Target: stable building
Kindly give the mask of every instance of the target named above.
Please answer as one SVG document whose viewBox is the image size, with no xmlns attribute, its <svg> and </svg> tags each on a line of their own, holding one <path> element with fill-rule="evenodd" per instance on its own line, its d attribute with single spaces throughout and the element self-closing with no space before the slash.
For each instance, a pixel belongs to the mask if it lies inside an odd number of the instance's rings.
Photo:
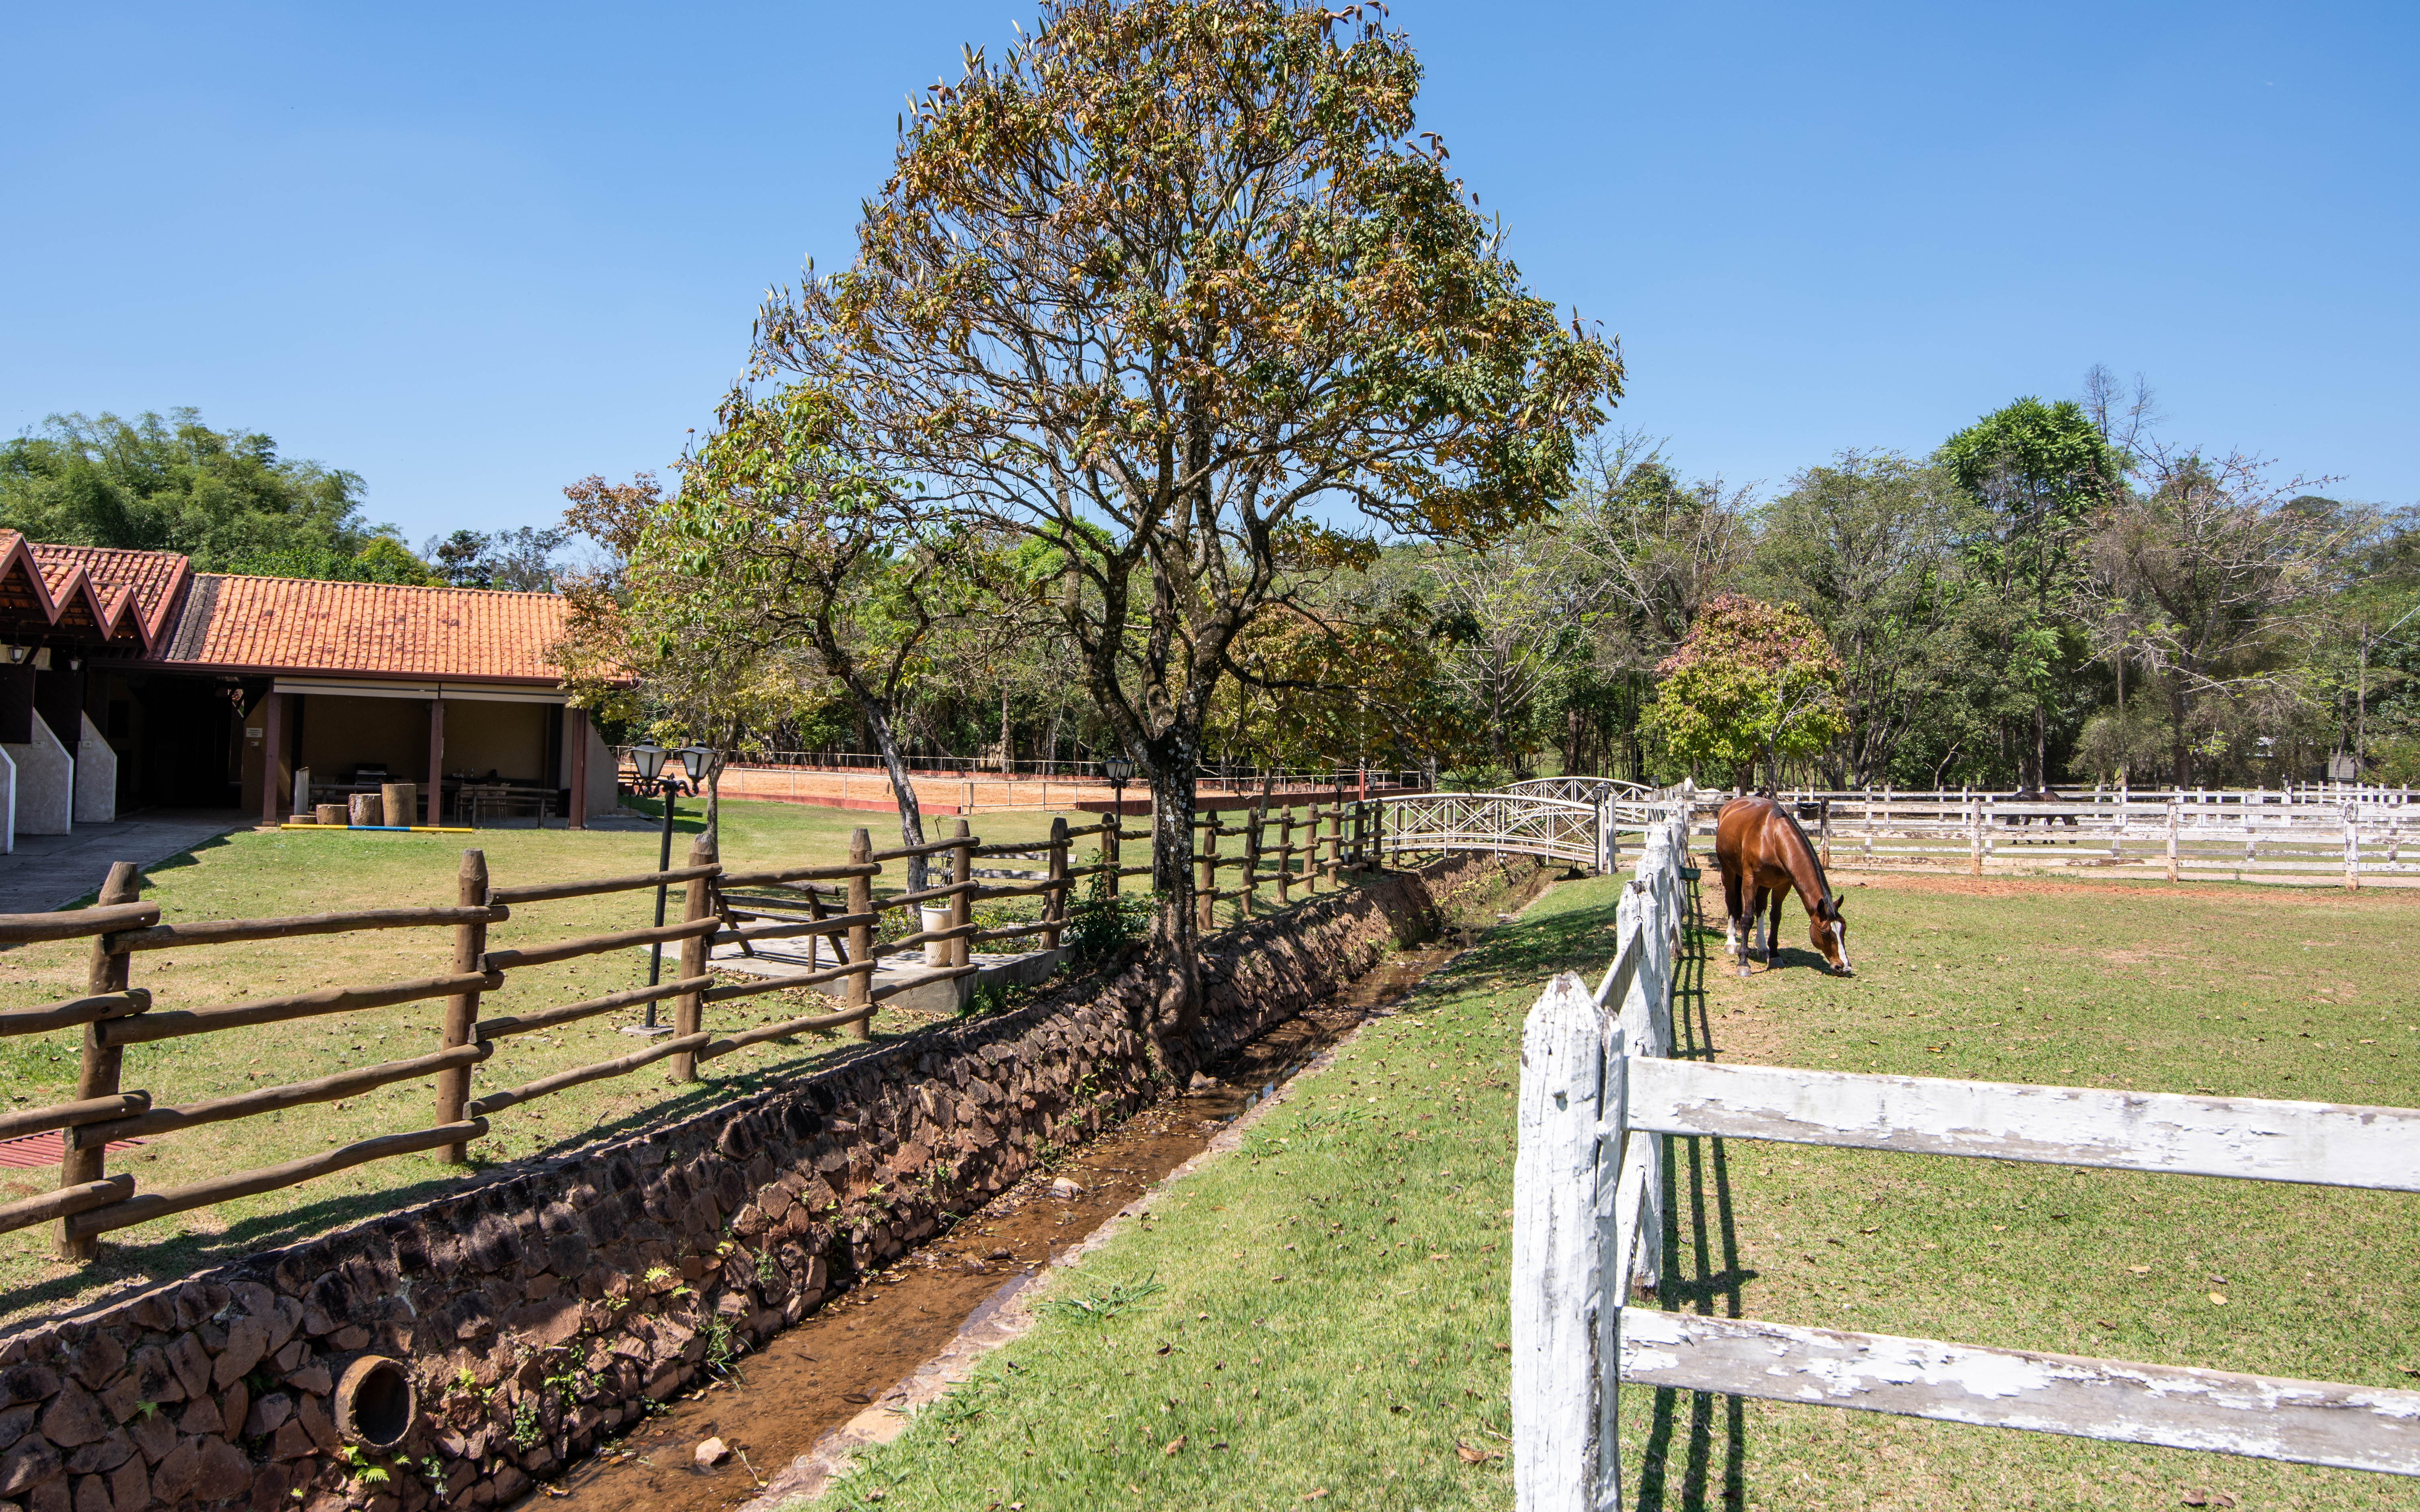
<svg viewBox="0 0 2420 1512">
<path fill-rule="evenodd" d="M 15 834 L 59 834 L 143 808 L 232 810 L 265 823 L 396 780 L 419 784 L 423 823 L 465 825 L 515 820 L 578 826 L 616 806 L 615 762 L 583 710 L 571 708 L 549 651 L 565 638 L 566 608 L 560 595 L 195 573 L 180 553 L 45 545 L 0 529 L 0 847 L 13 848 Z"/>
</svg>

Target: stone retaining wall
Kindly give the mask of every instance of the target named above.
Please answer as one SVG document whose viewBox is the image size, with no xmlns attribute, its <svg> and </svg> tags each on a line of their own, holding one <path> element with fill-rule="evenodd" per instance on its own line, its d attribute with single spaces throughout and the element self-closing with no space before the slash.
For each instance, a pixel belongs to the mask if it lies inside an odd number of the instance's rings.
<svg viewBox="0 0 2420 1512">
<path fill-rule="evenodd" d="M 1230 931 L 1208 942 L 1201 1028 L 1164 1063 L 1142 1026 L 1157 989 L 1139 968 L 1008 1014 L 942 1026 L 789 1084 L 572 1157 L 536 1163 L 462 1193 L 0 1340 L 0 1512 L 138 1512 L 147 1508 L 368 1508 L 383 1512 L 504 1504 L 721 1363 L 807 1315 L 869 1267 L 888 1261 L 1021 1178 L 1046 1145 L 1077 1145 L 1188 1079 L 1192 1072 L 1369 969 L 1389 947 L 1426 938 L 1453 900 L 1528 873 L 1528 860 L 1466 855 Z M 365 1454 L 340 1434 L 334 1383 L 365 1353 L 401 1361 L 418 1387 L 418 1423 L 391 1454 Z"/>
</svg>

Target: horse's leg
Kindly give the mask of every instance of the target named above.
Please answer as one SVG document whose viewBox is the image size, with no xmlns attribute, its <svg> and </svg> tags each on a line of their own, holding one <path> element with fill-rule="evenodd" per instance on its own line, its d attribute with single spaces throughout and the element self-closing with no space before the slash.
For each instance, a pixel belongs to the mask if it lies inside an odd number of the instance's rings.
<svg viewBox="0 0 2420 1512">
<path fill-rule="evenodd" d="M 1761 903 L 1761 892 L 1751 875 L 1742 877 L 1742 913 L 1735 922 L 1735 957 L 1738 976 L 1744 979 L 1751 975 L 1751 958 L 1754 947 L 1757 916 Z"/>
<path fill-rule="evenodd" d="M 1790 894 L 1787 886 L 1771 890 L 1769 894 L 1769 912 L 1765 920 L 1764 936 L 1764 953 L 1769 969 L 1777 964 L 1778 936 L 1778 926 L 1784 905 Z"/>
<path fill-rule="evenodd" d="M 1743 896 L 1745 881 L 1741 869 L 1727 864 L 1722 872 L 1727 915 L 1727 952 L 1733 955 L 1741 975 L 1745 975 L 1745 936 L 1748 925 L 1743 915 Z"/>
</svg>

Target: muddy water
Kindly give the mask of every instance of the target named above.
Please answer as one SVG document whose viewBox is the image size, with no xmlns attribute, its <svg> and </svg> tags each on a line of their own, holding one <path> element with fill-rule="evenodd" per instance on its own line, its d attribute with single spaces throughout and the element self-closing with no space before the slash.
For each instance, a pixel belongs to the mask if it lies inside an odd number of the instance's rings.
<svg viewBox="0 0 2420 1512">
<path fill-rule="evenodd" d="M 1147 1108 L 1046 1173 L 1032 1176 L 946 1232 L 836 1299 L 741 1363 L 737 1377 L 676 1402 L 521 1504 L 564 1512 L 715 1512 L 738 1505 L 825 1433 L 858 1414 L 949 1344 L 971 1313 L 1011 1281 L 1037 1271 L 1056 1253 L 1084 1237 L 1206 1145 L 1219 1129 L 1373 1013 L 1400 1001 L 1415 984 L 1459 954 L 1473 935 L 1462 931 L 1421 949 L 1398 952 L 1322 1004 L 1274 1027 L 1208 1071 L 1209 1081 L 1188 1094 Z M 722 1467 L 706 1471 L 693 1464 L 694 1445 L 718 1436 L 736 1451 Z M 1063 1177 L 1079 1190 L 1061 1196 L 1052 1184 Z"/>
</svg>

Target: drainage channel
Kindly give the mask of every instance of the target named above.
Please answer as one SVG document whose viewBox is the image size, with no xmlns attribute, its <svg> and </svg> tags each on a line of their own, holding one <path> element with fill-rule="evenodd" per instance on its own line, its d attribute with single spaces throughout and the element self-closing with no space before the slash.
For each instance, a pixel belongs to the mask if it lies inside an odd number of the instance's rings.
<svg viewBox="0 0 2420 1512">
<path fill-rule="evenodd" d="M 560 1512 L 720 1512 L 742 1504 L 828 1431 L 856 1416 L 950 1344 L 969 1318 L 1012 1278 L 1037 1272 L 1054 1254 L 1081 1240 L 1207 1145 L 1221 1129 L 1373 1013 L 1400 1002 L 1415 985 L 1466 949 L 1475 934 L 1458 931 L 1423 948 L 1400 951 L 1319 1005 L 1273 1027 L 1211 1069 L 1188 1094 L 1148 1107 L 1047 1172 L 1036 1173 L 887 1269 L 874 1273 L 739 1363 L 733 1376 L 683 1398 L 520 1504 Z M 695 1447 L 719 1438 L 731 1453 L 720 1466 L 698 1465 Z"/>
</svg>

